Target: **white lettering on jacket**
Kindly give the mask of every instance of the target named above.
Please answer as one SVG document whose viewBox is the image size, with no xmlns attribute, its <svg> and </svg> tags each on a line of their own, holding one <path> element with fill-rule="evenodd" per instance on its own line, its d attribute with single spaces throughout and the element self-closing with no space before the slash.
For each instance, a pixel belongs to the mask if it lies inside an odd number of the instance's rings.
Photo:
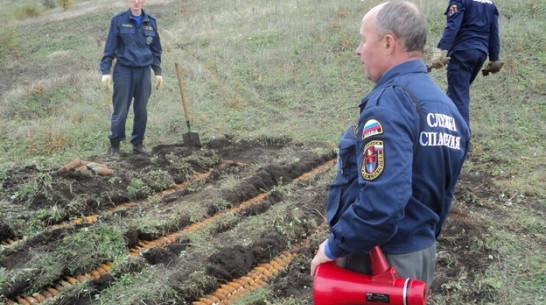
<svg viewBox="0 0 546 305">
<path fill-rule="evenodd" d="M 421 132 L 419 141 L 422 146 L 445 146 L 449 148 L 454 149 L 461 150 L 460 141 L 460 137 L 451 135 L 446 133 L 438 132 Z"/>
<path fill-rule="evenodd" d="M 439 127 L 446 128 L 448 129 L 456 132 L 457 130 L 454 118 L 450 116 L 444 114 L 434 113 L 429 113 L 427 116 L 427 122 L 430 127 Z"/>
<path fill-rule="evenodd" d="M 487 4 L 491 4 L 492 6 L 493 2 L 490 0 L 473 0 L 474 2 L 478 2 Z"/>
<path fill-rule="evenodd" d="M 419 141 L 421 146 L 444 146 L 452 149 L 461 150 L 460 136 L 456 136 L 440 131 L 421 131 Z M 444 114 L 436 113 L 429 113 L 427 116 L 427 123 L 429 127 L 434 128 L 447 129 L 452 131 L 457 132 L 457 128 L 453 117 Z"/>
</svg>

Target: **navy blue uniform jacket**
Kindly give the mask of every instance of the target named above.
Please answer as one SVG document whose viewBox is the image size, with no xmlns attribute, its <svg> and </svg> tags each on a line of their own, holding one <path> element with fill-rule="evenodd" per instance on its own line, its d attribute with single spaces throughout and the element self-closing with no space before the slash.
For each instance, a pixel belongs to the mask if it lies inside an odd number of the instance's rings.
<svg viewBox="0 0 546 305">
<path fill-rule="evenodd" d="M 381 245 L 384 252 L 393 254 L 414 252 L 433 245 L 449 210 L 455 187 L 467 150 L 470 137 L 470 131 L 454 104 L 429 77 L 424 63 L 420 60 L 413 60 L 399 64 L 386 72 L 368 95 L 364 97 L 359 107 L 361 111 L 356 126 L 352 126 L 342 135 L 339 146 L 337 176 L 329 191 L 327 206 L 327 216 L 331 230 L 326 251 L 328 256 L 341 257 L 351 253 L 367 254 L 374 246 Z M 406 89 L 419 100 L 421 121 L 416 106 Z"/>
<path fill-rule="evenodd" d="M 445 13 L 447 20 L 443 35 L 437 47 L 448 51 L 448 56 L 459 50 L 479 50 L 489 55 L 490 62 L 499 60 L 500 44 L 499 37 L 498 20 L 499 14 L 495 3 L 491 0 L 451 0 Z"/>
<path fill-rule="evenodd" d="M 113 59 L 117 58 L 117 63 L 127 67 L 136 68 L 142 68 L 150 66 L 153 70 L 155 75 L 161 75 L 161 59 L 162 49 L 155 19 L 153 16 L 147 14 L 142 9 L 142 22 L 140 27 L 132 16 L 130 9 L 116 14 L 111 21 L 109 33 L 106 42 L 103 57 L 100 63 L 100 70 L 103 74 L 109 74 Z"/>
</svg>

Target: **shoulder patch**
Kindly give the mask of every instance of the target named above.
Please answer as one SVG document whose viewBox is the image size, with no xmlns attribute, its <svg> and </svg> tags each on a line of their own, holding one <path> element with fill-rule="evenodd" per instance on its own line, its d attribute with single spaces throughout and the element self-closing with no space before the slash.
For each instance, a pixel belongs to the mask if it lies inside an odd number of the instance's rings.
<svg viewBox="0 0 546 305">
<path fill-rule="evenodd" d="M 365 124 L 362 133 L 362 140 L 364 140 L 372 136 L 383 134 L 383 128 L 380 122 L 374 119 L 369 119 Z"/>
<path fill-rule="evenodd" d="M 373 140 L 366 144 L 364 148 L 363 155 L 363 159 L 361 171 L 362 176 L 366 180 L 373 180 L 380 176 L 384 169 L 385 164 L 384 155 L 384 148 L 382 140 Z"/>
<path fill-rule="evenodd" d="M 449 8 L 449 16 L 450 16 L 454 15 L 457 11 L 457 6 L 456 4 L 452 4 Z"/>
</svg>

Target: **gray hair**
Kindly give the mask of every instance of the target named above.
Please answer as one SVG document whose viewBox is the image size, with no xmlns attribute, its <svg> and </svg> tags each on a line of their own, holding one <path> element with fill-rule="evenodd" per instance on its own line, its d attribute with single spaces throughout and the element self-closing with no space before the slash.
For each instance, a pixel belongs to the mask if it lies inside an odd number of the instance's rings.
<svg viewBox="0 0 546 305">
<path fill-rule="evenodd" d="M 427 32 L 427 27 L 425 18 L 421 11 L 413 4 L 407 1 L 394 1 L 385 3 L 378 12 L 375 23 L 377 34 L 382 37 L 389 33 L 394 34 L 405 46 L 407 52 L 418 51 L 423 51 L 426 42 Z"/>
</svg>

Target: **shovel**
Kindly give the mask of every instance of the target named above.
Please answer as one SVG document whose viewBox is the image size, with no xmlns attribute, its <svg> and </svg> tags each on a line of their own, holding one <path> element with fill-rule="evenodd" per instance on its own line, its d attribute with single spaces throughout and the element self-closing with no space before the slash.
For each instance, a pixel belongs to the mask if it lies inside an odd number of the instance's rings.
<svg viewBox="0 0 546 305">
<path fill-rule="evenodd" d="M 191 131 L 189 114 L 188 111 L 185 98 L 182 80 L 181 76 L 180 67 L 178 62 L 175 63 L 176 68 L 179 85 L 185 116 L 186 124 L 188 128 L 188 132 L 183 134 L 183 144 L 190 146 L 195 146 L 199 147 L 201 146 L 198 132 L 193 132 Z"/>
</svg>

